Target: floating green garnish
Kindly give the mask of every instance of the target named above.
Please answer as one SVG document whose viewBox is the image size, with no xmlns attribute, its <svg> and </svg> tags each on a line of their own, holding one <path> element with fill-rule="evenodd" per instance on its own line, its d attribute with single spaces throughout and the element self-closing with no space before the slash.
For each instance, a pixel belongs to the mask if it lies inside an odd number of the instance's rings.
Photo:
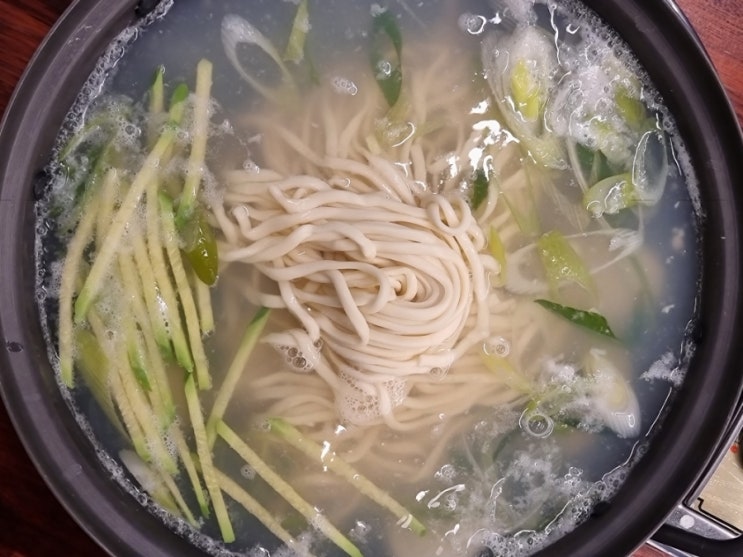
<svg viewBox="0 0 743 557">
<path fill-rule="evenodd" d="M 617 338 L 611 329 L 605 317 L 599 313 L 592 311 L 578 309 L 553 302 L 543 299 L 538 299 L 534 301 L 544 308 L 564 318 L 577 325 L 613 339 Z"/>
<path fill-rule="evenodd" d="M 475 175 L 472 185 L 471 203 L 474 210 L 478 209 L 480 205 L 484 202 L 488 195 L 489 181 L 487 176 L 484 170 L 478 169 Z"/>
<path fill-rule="evenodd" d="M 402 36 L 394 16 L 388 10 L 373 16 L 372 35 L 371 62 L 375 77 L 390 108 L 395 105 L 400 96 L 402 85 L 401 58 L 402 54 Z"/>
</svg>

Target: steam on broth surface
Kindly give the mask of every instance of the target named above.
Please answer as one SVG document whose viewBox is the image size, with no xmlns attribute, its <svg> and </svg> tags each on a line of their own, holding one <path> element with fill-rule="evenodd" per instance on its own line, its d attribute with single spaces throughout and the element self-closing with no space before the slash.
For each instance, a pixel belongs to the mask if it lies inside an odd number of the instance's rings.
<svg viewBox="0 0 743 557">
<path fill-rule="evenodd" d="M 104 84 L 100 92 L 82 95 L 59 137 L 49 194 L 40 207 L 39 264 L 49 272 L 39 290 L 61 387 L 115 475 L 197 545 L 215 554 L 388 555 L 527 555 L 579 524 L 617 489 L 685 367 L 697 282 L 696 209 L 671 119 L 618 38 L 577 4 L 506 0 L 492 3 L 320 2 L 179 2 L 128 36 L 126 52 L 93 80 Z"/>
</svg>

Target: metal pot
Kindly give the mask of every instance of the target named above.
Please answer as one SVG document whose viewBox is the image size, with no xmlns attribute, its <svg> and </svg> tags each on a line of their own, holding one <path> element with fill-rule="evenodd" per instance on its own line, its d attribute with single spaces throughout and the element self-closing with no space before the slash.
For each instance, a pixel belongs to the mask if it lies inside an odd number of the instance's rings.
<svg viewBox="0 0 743 557">
<path fill-rule="evenodd" d="M 743 327 L 743 302 L 738 294 L 741 275 L 743 192 L 737 186 L 743 182 L 743 139 L 732 109 L 699 40 L 672 0 L 583 0 L 626 39 L 650 75 L 676 119 L 698 175 L 705 218 L 701 228 L 704 265 L 696 351 L 685 381 L 671 404 L 659 432 L 648 444 L 646 454 L 634 467 L 614 500 L 596 509 L 588 521 L 538 555 L 605 557 L 626 555 L 654 533 L 729 440 L 729 424 L 737 422 L 743 384 L 738 364 L 743 356 L 742 345 L 735 336 Z M 37 468 L 65 507 L 101 546 L 115 555 L 199 555 L 201 551 L 170 530 L 113 482 L 63 401 L 51 371 L 34 297 L 34 203 L 43 168 L 63 118 L 98 57 L 113 36 L 151 6 L 152 2 L 80 0 L 66 13 L 40 48 L 18 87 L 0 131 L 0 179 L 2 199 L 0 206 L 0 328 L 7 348 L 0 353 L 0 391 L 17 430 Z M 660 541 L 669 541 L 707 555 L 742 555 L 743 543 L 704 542 L 663 527 L 658 534 Z"/>
</svg>

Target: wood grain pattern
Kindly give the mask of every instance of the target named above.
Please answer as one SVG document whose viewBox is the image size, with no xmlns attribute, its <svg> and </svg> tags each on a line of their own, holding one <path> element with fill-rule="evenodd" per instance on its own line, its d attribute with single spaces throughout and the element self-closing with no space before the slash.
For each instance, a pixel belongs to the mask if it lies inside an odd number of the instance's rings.
<svg viewBox="0 0 743 557">
<path fill-rule="evenodd" d="M 80 557 L 96 557 L 104 554 L 77 526 L 51 494 L 26 455 L 5 411 L 0 404 L 0 557 L 44 557 L 52 555 L 74 555 Z M 689 18 L 706 47 L 734 104 L 739 120 L 743 121 L 743 3 L 738 0 L 676 0 Z M 0 113 L 4 110 L 17 81 L 36 48 L 50 28 L 69 4 L 71 0 L 0 0 Z M 650 548 L 642 548 L 633 557 L 656 557 L 660 554 Z"/>
<path fill-rule="evenodd" d="M 717 70 L 737 113 L 739 121 L 743 122 L 743 3 L 739 0 L 677 0 L 678 4 L 694 26 Z"/>
</svg>

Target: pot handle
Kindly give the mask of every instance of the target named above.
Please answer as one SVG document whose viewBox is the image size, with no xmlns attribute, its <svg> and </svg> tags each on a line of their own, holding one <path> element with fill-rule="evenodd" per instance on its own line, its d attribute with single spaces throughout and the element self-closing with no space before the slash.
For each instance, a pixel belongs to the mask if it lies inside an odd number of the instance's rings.
<svg viewBox="0 0 743 557">
<path fill-rule="evenodd" d="M 698 557 L 738 557 L 743 556 L 743 535 L 733 539 L 725 540 L 706 538 L 697 534 L 669 525 L 662 525 L 651 538 L 655 541 Z"/>
<path fill-rule="evenodd" d="M 667 524 L 663 524 L 651 537 L 656 542 L 685 552 L 698 557 L 743 557 L 743 535 L 727 540 L 707 538 L 696 533 Z M 721 447 L 729 447 L 737 437 L 739 445 L 743 446 L 743 398 L 741 398 L 736 407 L 726 433 L 723 437 L 724 441 L 721 443 Z"/>
</svg>

